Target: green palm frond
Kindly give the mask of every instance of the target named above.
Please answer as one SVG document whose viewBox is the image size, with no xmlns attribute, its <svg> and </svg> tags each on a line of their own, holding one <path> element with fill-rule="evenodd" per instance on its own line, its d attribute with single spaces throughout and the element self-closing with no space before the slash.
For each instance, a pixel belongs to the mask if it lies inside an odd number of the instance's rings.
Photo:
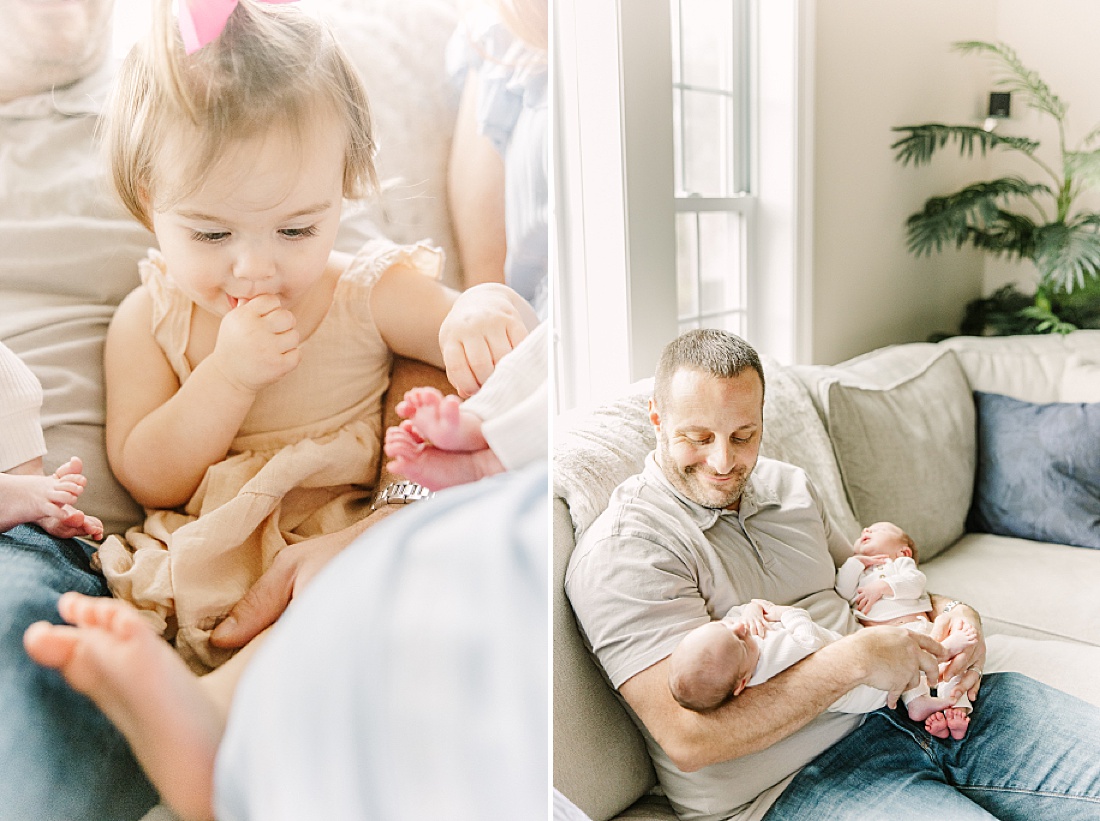
<svg viewBox="0 0 1100 821">
<path fill-rule="evenodd" d="M 1100 184 L 1100 148 L 1092 151 L 1065 151 L 1065 173 L 1068 178 L 1078 179 L 1086 186 Z"/>
<path fill-rule="evenodd" d="M 988 252 L 996 256 L 1005 256 L 1029 259 L 1034 257 L 1037 226 L 1035 222 L 1027 216 L 999 209 L 996 217 L 984 227 L 969 226 L 967 239 L 974 247 Z"/>
<path fill-rule="evenodd" d="M 1100 124 L 1086 135 L 1082 142 L 1083 147 L 1087 147 L 1100 138 Z"/>
<path fill-rule="evenodd" d="M 954 48 L 966 54 L 983 53 L 996 59 L 1000 62 L 1005 74 L 998 81 L 998 85 L 1012 92 L 1019 94 L 1027 106 L 1049 114 L 1060 121 L 1064 120 L 1066 114 L 1067 106 L 1048 86 L 1037 73 L 1024 66 L 1014 50 L 1002 43 L 992 43 L 980 41 L 955 42 Z"/>
<path fill-rule="evenodd" d="M 987 131 L 977 126 L 950 125 L 938 123 L 928 123 L 919 125 L 894 127 L 892 131 L 905 133 L 890 146 L 895 152 L 895 159 L 904 166 L 910 163 L 917 166 L 929 163 L 935 152 L 953 141 L 958 143 L 960 154 L 973 156 L 977 147 L 981 154 L 998 147 L 1005 147 L 1032 155 L 1039 146 L 1039 142 L 1025 137 L 1010 136 Z"/>
<path fill-rule="evenodd" d="M 1087 278 L 1100 277 L 1100 234 L 1094 218 L 1077 221 L 1071 224 L 1053 223 L 1040 227 L 1035 234 L 1036 245 L 1034 259 L 1042 277 L 1041 284 L 1055 291 L 1073 292 L 1074 288 L 1083 286 Z"/>
<path fill-rule="evenodd" d="M 1063 320 L 1050 309 L 1032 305 L 1019 310 L 1019 315 L 1036 323 L 1033 330 L 1027 331 L 1035 333 L 1048 333 L 1067 334 L 1078 329 L 1074 324 Z"/>
<path fill-rule="evenodd" d="M 916 256 L 942 251 L 944 245 L 954 244 L 957 248 L 977 237 L 987 238 L 991 244 L 1007 237 L 1007 230 L 1024 227 L 1023 218 L 1013 215 L 1006 219 L 999 202 L 1015 196 L 1030 196 L 1038 192 L 1052 193 L 1046 185 L 1029 182 L 1015 176 L 991 181 L 975 183 L 951 195 L 928 199 L 923 210 L 910 216 L 907 221 L 908 250 Z M 1001 253 L 1016 253 L 1005 242 L 1001 248 Z"/>
</svg>

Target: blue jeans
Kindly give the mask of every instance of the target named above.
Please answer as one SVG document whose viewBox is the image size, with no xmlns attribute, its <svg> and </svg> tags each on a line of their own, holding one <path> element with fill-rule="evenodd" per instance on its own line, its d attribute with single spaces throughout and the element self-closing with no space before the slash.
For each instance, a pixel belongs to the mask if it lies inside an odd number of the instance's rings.
<svg viewBox="0 0 1100 821">
<path fill-rule="evenodd" d="M 862 726 L 811 762 L 796 777 L 765 816 L 765 821 L 789 821 L 811 819 L 878 821 L 1001 819 L 1005 821 L 1082 821 L 1100 818 L 1100 709 L 1018 674 L 1005 673 L 986 676 L 973 712 L 966 739 L 960 741 L 935 739 L 900 711 L 880 710 L 870 714 Z"/>
<path fill-rule="evenodd" d="M 88 698 L 74 692 L 56 672 L 39 667 L 26 654 L 21 643 L 25 628 L 37 620 L 60 622 L 56 605 L 61 592 L 72 590 L 95 596 L 110 595 L 103 579 L 89 565 L 90 550 L 75 540 L 56 540 L 35 527 L 20 526 L 0 534 L 0 790 L 0 821 L 135 821 L 157 802 L 157 796 L 133 757 L 124 739 Z"/>
</svg>

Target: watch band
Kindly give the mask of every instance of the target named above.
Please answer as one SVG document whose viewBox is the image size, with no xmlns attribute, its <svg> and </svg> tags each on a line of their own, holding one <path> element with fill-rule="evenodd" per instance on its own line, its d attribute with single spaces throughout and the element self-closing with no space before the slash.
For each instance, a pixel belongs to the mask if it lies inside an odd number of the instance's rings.
<svg viewBox="0 0 1100 821">
<path fill-rule="evenodd" d="M 425 487 L 417 483 L 409 481 L 401 481 L 391 483 L 381 490 L 377 495 L 371 507 L 372 511 L 387 505 L 402 505 L 431 498 L 436 494 Z"/>
<path fill-rule="evenodd" d="M 940 614 L 949 612 L 957 606 L 966 604 L 959 600 L 952 600 L 945 605 L 942 609 Z"/>
</svg>

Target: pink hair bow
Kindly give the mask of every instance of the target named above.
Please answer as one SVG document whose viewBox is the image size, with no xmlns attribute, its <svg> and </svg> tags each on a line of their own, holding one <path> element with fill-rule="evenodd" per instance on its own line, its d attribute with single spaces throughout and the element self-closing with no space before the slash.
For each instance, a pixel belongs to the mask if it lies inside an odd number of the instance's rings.
<svg viewBox="0 0 1100 821">
<path fill-rule="evenodd" d="M 238 4 L 238 0 L 179 0 L 179 26 L 187 54 L 191 54 L 216 39 L 224 29 L 229 17 Z M 288 3 L 296 0 L 259 0 L 266 3 Z"/>
</svg>

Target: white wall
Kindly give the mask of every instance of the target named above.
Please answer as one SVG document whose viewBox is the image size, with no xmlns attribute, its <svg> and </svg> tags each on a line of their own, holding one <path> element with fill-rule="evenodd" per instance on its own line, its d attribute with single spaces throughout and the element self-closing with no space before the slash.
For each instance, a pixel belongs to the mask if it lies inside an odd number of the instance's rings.
<svg viewBox="0 0 1100 821">
<path fill-rule="evenodd" d="M 951 251 L 918 260 L 906 252 L 904 220 L 931 196 L 952 191 L 989 173 L 985 160 L 962 161 L 949 151 L 922 169 L 903 168 L 892 159 L 893 126 L 934 121 L 961 123 L 979 120 L 989 87 L 989 70 L 983 60 L 961 56 L 949 48 L 953 41 L 996 38 L 997 0 L 924 0 L 918 3 L 871 0 L 818 0 L 815 7 L 814 189 L 812 337 L 810 360 L 829 364 L 890 343 L 925 340 L 933 332 L 955 330 L 966 302 L 981 294 L 984 260 L 975 250 Z"/>
</svg>

